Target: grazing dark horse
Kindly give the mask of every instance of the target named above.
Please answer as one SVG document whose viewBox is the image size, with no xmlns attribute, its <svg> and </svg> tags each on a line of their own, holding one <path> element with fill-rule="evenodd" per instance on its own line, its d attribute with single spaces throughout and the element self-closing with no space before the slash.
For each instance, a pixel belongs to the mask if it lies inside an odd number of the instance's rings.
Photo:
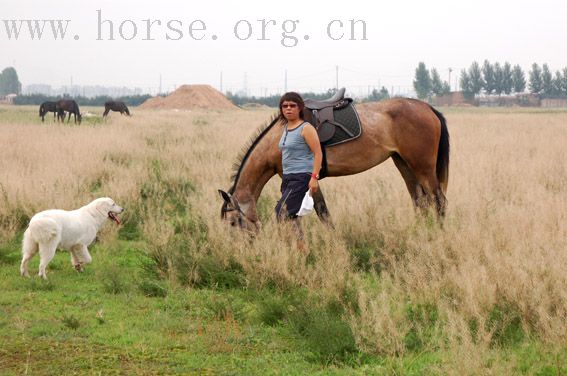
<svg viewBox="0 0 567 376">
<path fill-rule="evenodd" d="M 106 117 L 111 110 L 116 112 L 120 112 L 121 115 L 125 114 L 129 116 L 130 116 L 130 113 L 127 107 L 124 102 L 118 101 L 109 101 L 105 102 L 105 110 L 102 117 Z"/>
<path fill-rule="evenodd" d="M 381 102 L 365 103 L 357 106 L 363 134 L 354 140 L 326 148 L 327 176 L 342 176 L 356 174 L 369 169 L 391 158 L 402 175 L 415 207 L 425 210 L 431 207 L 435 208 L 439 217 L 444 216 L 447 201 L 445 195 L 447 189 L 449 173 L 449 135 L 444 116 L 426 103 L 417 100 L 400 98 Z M 221 211 L 221 217 L 232 225 L 254 233 L 261 227 L 257 213 L 256 204 L 265 184 L 276 174 L 282 176 L 282 161 L 278 143 L 285 127 L 279 118 L 275 118 L 255 136 L 244 154 L 237 163 L 232 186 L 227 192 L 218 190 L 224 200 Z M 315 209 L 320 219 L 324 221 L 331 220 L 320 188 L 314 196 Z"/>
<path fill-rule="evenodd" d="M 56 116 L 58 115 L 57 104 L 56 102 L 46 101 L 41 104 L 39 110 L 39 116 L 41 117 L 42 121 L 43 122 L 44 122 L 44 118 L 47 113 L 49 112 L 53 112 L 54 114 L 54 120 L 57 118 L 58 121 L 61 115 L 60 116 Z"/>
<path fill-rule="evenodd" d="M 78 104 L 73 100 L 64 100 L 66 99 L 57 101 L 57 109 L 59 113 L 63 122 L 65 118 L 65 112 L 68 112 L 68 124 L 72 113 L 74 116 L 75 125 L 78 122 L 80 125 L 82 118 Z"/>
</svg>

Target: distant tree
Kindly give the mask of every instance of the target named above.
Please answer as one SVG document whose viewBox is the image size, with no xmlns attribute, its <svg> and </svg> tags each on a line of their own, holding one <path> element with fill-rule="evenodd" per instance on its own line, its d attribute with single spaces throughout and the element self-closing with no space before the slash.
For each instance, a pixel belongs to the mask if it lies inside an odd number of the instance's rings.
<svg viewBox="0 0 567 376">
<path fill-rule="evenodd" d="M 542 76 L 542 72 L 540 67 L 539 67 L 537 63 L 533 63 L 532 68 L 532 69 L 529 73 L 529 87 L 530 93 L 532 93 L 537 94 L 541 92 L 543 88 Z"/>
<path fill-rule="evenodd" d="M 503 85 L 504 78 L 503 75 L 503 69 L 500 64 L 496 62 L 493 67 L 494 73 L 494 90 L 497 95 L 501 95 L 504 90 Z"/>
<path fill-rule="evenodd" d="M 365 101 L 379 101 L 387 99 L 391 98 L 390 97 L 390 95 L 387 89 L 383 86 L 382 86 L 380 90 L 374 88 L 370 95 L 366 98 L 362 100 Z"/>
<path fill-rule="evenodd" d="M 468 74 L 473 95 L 473 96 L 479 94 L 483 87 L 483 81 L 481 71 L 479 64 L 475 61 L 470 66 Z"/>
<path fill-rule="evenodd" d="M 461 72 L 460 79 L 459 81 L 461 89 L 465 98 L 469 100 L 474 99 L 474 94 L 472 88 L 470 77 L 465 69 L 464 68 Z"/>
<path fill-rule="evenodd" d="M 563 77 L 561 71 L 557 70 L 554 77 L 552 81 L 552 89 L 553 87 L 552 95 L 555 96 L 562 96 L 563 94 L 562 85 Z"/>
<path fill-rule="evenodd" d="M 430 94 L 432 89 L 432 83 L 430 75 L 424 63 L 420 62 L 417 67 L 415 73 L 415 78 L 413 82 L 413 85 L 419 99 L 423 99 L 427 98 Z"/>
<path fill-rule="evenodd" d="M 551 72 L 547 64 L 543 64 L 541 77 L 542 75 L 542 88 L 543 94 L 548 95 L 553 95 L 553 77 Z"/>
<path fill-rule="evenodd" d="M 451 90 L 450 84 L 446 81 L 443 82 L 442 95 L 450 94 Z"/>
<path fill-rule="evenodd" d="M 8 67 L 3 70 L 0 74 L 0 95 L 3 96 L 10 94 L 21 94 L 21 84 L 19 81 L 18 76 L 16 70 L 12 67 Z"/>
<path fill-rule="evenodd" d="M 522 69 L 519 65 L 515 65 L 513 68 L 512 73 L 512 81 L 513 91 L 516 93 L 521 93 L 525 91 L 526 85 L 525 75 Z"/>
<path fill-rule="evenodd" d="M 567 67 L 565 68 L 564 68 L 562 72 L 561 91 L 562 95 L 563 95 L 567 96 Z"/>
<path fill-rule="evenodd" d="M 443 95 L 443 83 L 437 70 L 438 69 L 432 68 L 431 71 L 431 90 L 433 94 L 438 95 Z"/>
<path fill-rule="evenodd" d="M 496 84 L 495 81 L 494 68 L 491 63 L 487 60 L 485 60 L 483 64 L 482 71 L 482 86 L 487 94 L 490 95 L 495 89 Z"/>
<path fill-rule="evenodd" d="M 512 70 L 511 65 L 509 62 L 505 62 L 502 71 L 502 91 L 507 95 L 509 95 L 512 91 L 513 87 Z"/>
</svg>

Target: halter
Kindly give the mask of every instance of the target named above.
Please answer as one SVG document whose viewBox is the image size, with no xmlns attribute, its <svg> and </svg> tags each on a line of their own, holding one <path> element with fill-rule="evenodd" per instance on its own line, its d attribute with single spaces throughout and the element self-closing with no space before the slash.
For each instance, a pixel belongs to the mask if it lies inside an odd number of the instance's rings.
<svg viewBox="0 0 567 376">
<path fill-rule="evenodd" d="M 231 199 L 233 199 L 236 207 L 228 209 L 223 205 L 223 207 L 221 210 L 221 218 L 225 218 L 225 214 L 232 211 L 238 211 L 243 217 L 247 218 L 245 213 L 241 209 L 237 199 L 234 196 L 230 195 Z M 242 223 L 242 219 L 239 215 L 238 220 L 240 226 Z M 225 202 L 225 206 L 229 203 Z"/>
</svg>

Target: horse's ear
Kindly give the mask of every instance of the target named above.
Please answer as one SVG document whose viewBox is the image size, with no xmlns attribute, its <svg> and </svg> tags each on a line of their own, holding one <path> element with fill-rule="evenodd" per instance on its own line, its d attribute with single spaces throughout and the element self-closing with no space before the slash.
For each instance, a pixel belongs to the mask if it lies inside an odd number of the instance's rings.
<svg viewBox="0 0 567 376">
<path fill-rule="evenodd" d="M 229 194 L 219 189 L 218 191 L 221 196 L 226 203 L 231 203 L 231 198 Z"/>
</svg>

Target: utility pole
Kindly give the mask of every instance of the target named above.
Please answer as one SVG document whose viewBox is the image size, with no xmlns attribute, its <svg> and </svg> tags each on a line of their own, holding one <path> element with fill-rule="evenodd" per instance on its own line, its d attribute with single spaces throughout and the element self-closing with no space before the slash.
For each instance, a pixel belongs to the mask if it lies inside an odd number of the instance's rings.
<svg viewBox="0 0 567 376">
<path fill-rule="evenodd" d="M 450 89 L 451 92 L 451 75 L 452 69 L 450 66 L 448 69 L 448 82 Z"/>
<path fill-rule="evenodd" d="M 247 72 L 245 72 L 244 75 L 244 85 L 243 83 L 244 88 L 244 92 L 246 97 L 248 96 L 247 77 Z"/>
<path fill-rule="evenodd" d="M 287 73 L 287 69 L 285 69 L 284 82 L 284 93 L 287 93 L 288 82 Z"/>
<path fill-rule="evenodd" d="M 338 92 L 339 86 L 339 67 L 337 64 L 336 69 L 336 89 Z"/>
<path fill-rule="evenodd" d="M 162 94 L 162 76 L 160 72 L 159 79 L 159 84 L 158 95 Z"/>
</svg>

